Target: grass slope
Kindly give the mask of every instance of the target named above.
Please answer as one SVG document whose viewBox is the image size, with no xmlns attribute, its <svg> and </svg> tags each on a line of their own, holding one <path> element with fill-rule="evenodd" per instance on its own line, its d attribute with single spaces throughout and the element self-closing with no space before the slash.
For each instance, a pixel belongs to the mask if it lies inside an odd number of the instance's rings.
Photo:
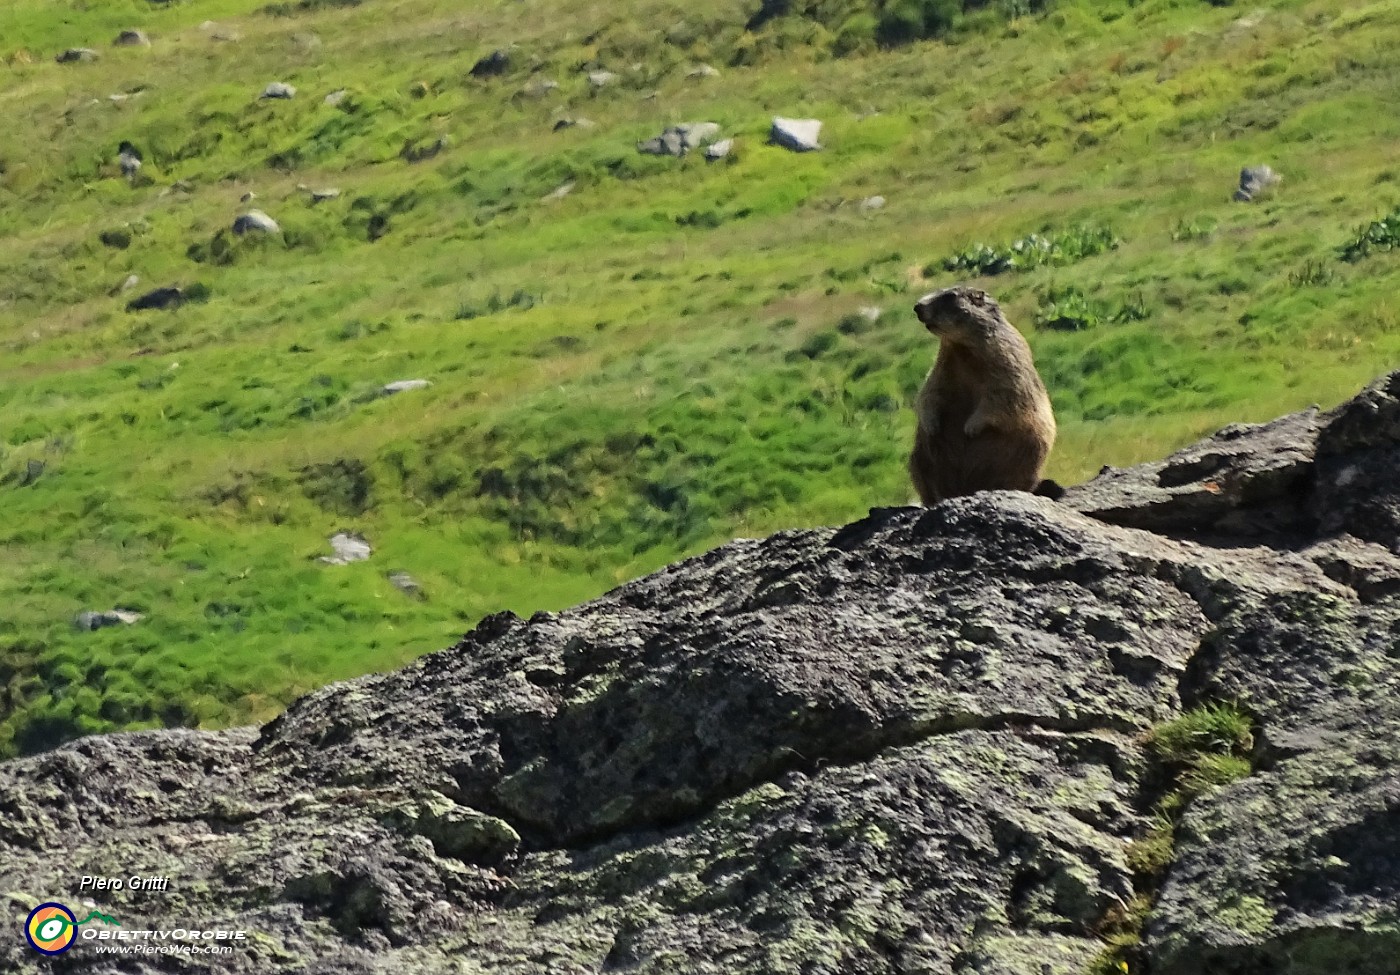
<svg viewBox="0 0 1400 975">
<path fill-rule="evenodd" d="M 882 50 L 872 41 L 909 22 L 911 6 L 809 3 L 746 32 L 755 4 L 635 0 L 621 9 L 574 0 L 375 0 L 267 5 L 266 0 L 7 0 L 0 20 L 0 294 L 0 753 L 39 749 L 81 732 L 167 723 L 215 725 L 265 717 L 320 683 L 398 664 L 447 643 L 487 611 L 559 608 L 729 536 L 846 520 L 911 496 L 902 463 L 913 422 L 907 407 L 935 350 L 907 309 L 919 292 L 977 273 L 943 268 L 974 245 L 1002 246 L 1033 232 L 1070 239 L 1107 228 L 1120 245 L 984 281 L 1029 335 L 1062 424 L 1051 473 L 1064 482 L 1155 455 L 1223 424 L 1339 400 L 1398 360 L 1397 256 L 1378 247 L 1353 262 L 1338 256 L 1361 226 L 1400 205 L 1397 164 L 1400 10 L 1393 3 L 1278 2 L 1256 11 L 1191 2 L 1061 2 L 1039 16 L 1012 2 L 939 25 L 943 38 Z M 719 121 L 738 147 L 724 162 L 639 156 L 633 144 L 678 121 Z M 822 117 L 824 151 L 800 156 L 763 144 L 771 115 Z M 1229 202 L 1238 168 L 1258 161 L 1285 174 L 1278 193 L 1250 205 Z M 169 283 L 207 290 L 207 298 L 165 312 L 125 312 L 130 296 Z M 335 567 L 314 561 L 339 528 L 361 531 L 377 548 L 369 562 Z M 227 230 L 247 190 L 284 230 L 268 240 L 234 239 Z M 148 614 L 139 624 L 78 633 L 73 614 L 118 605 Z M 144 151 L 144 177 L 131 186 L 114 164 L 121 139 Z M 478 57 L 515 43 L 505 77 L 471 78 Z M 428 378 L 431 388 L 380 398 L 384 382 Z M 408 597 L 387 579 L 397 569 L 413 574 L 427 598 Z M 96 63 L 54 63 L 73 44 L 98 49 Z M 151 48 L 113 47 L 125 27 L 147 30 Z M 274 79 L 300 89 L 289 102 L 256 97 Z M 339 198 L 314 205 L 301 187 L 338 187 Z M 602 67 L 620 78 L 594 91 L 585 71 Z M 701 61 L 721 67 L 720 77 L 689 76 Z M 553 131 L 563 114 L 597 124 Z M 889 201 L 877 212 L 856 205 L 873 193 Z"/>
</svg>

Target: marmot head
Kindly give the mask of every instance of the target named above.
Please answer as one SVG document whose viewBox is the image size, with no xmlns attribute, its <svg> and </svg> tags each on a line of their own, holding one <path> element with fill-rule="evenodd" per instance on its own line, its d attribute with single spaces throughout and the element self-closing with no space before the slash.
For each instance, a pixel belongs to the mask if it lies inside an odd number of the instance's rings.
<svg viewBox="0 0 1400 975">
<path fill-rule="evenodd" d="M 925 295 L 914 306 L 915 314 L 931 333 L 942 339 L 967 343 L 979 343 L 991 337 L 1007 325 L 998 305 L 985 291 L 965 286 L 955 286 Z"/>
</svg>

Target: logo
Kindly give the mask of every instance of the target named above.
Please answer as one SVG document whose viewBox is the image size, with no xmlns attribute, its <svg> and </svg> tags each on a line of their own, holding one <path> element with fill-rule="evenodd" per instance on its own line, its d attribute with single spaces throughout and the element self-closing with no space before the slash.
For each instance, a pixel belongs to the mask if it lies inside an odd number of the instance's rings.
<svg viewBox="0 0 1400 975">
<path fill-rule="evenodd" d="M 29 944 L 38 952 L 45 955 L 58 955 L 68 950 L 75 940 L 77 924 L 74 914 L 64 905 L 54 902 L 40 904 L 28 915 L 25 931 Z"/>
<path fill-rule="evenodd" d="M 116 924 L 115 920 L 94 910 L 82 921 L 78 921 L 72 911 L 62 903 L 48 902 L 38 906 L 29 914 L 25 924 L 25 932 L 29 945 L 36 951 L 44 955 L 53 956 L 66 952 L 73 944 L 77 936 L 77 929 L 83 924 L 95 919 L 111 924 Z"/>
</svg>

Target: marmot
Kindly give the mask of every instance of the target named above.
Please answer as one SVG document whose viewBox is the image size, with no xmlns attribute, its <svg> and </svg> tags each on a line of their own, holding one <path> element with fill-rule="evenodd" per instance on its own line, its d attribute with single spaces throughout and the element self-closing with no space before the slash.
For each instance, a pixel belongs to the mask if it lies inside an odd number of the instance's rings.
<svg viewBox="0 0 1400 975">
<path fill-rule="evenodd" d="M 940 341 L 937 358 L 916 400 L 917 426 L 909 467 L 914 486 L 924 504 L 930 505 L 947 498 L 990 489 L 1014 489 L 1055 496 L 1060 489 L 1051 482 L 1040 482 L 1040 474 L 1056 436 L 1056 425 L 1047 391 L 1035 368 L 1029 346 L 986 292 L 960 285 L 928 294 L 915 303 L 916 316 Z"/>
</svg>

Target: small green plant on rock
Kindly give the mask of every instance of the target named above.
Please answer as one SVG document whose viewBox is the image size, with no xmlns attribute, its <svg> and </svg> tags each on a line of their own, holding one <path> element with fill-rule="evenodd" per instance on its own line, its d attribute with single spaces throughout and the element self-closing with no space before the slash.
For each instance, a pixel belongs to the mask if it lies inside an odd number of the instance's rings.
<svg viewBox="0 0 1400 975">
<path fill-rule="evenodd" d="M 1124 857 L 1133 874 L 1135 893 L 1131 901 L 1107 913 L 1097 928 L 1105 947 L 1090 966 L 1088 975 L 1140 975 L 1145 972 L 1140 937 L 1162 877 L 1174 858 L 1175 827 L 1191 801 L 1209 791 L 1249 775 L 1252 769 L 1249 757 L 1254 744 L 1252 719 L 1236 704 L 1218 703 L 1200 706 L 1151 730 L 1144 742 L 1160 779 L 1151 828 L 1129 846 Z"/>
<path fill-rule="evenodd" d="M 1197 708 L 1157 727 L 1149 735 L 1147 743 L 1157 760 L 1179 774 L 1199 767 L 1203 761 L 1222 756 L 1247 756 L 1253 747 L 1252 720 L 1236 704 L 1220 703 Z"/>
</svg>

